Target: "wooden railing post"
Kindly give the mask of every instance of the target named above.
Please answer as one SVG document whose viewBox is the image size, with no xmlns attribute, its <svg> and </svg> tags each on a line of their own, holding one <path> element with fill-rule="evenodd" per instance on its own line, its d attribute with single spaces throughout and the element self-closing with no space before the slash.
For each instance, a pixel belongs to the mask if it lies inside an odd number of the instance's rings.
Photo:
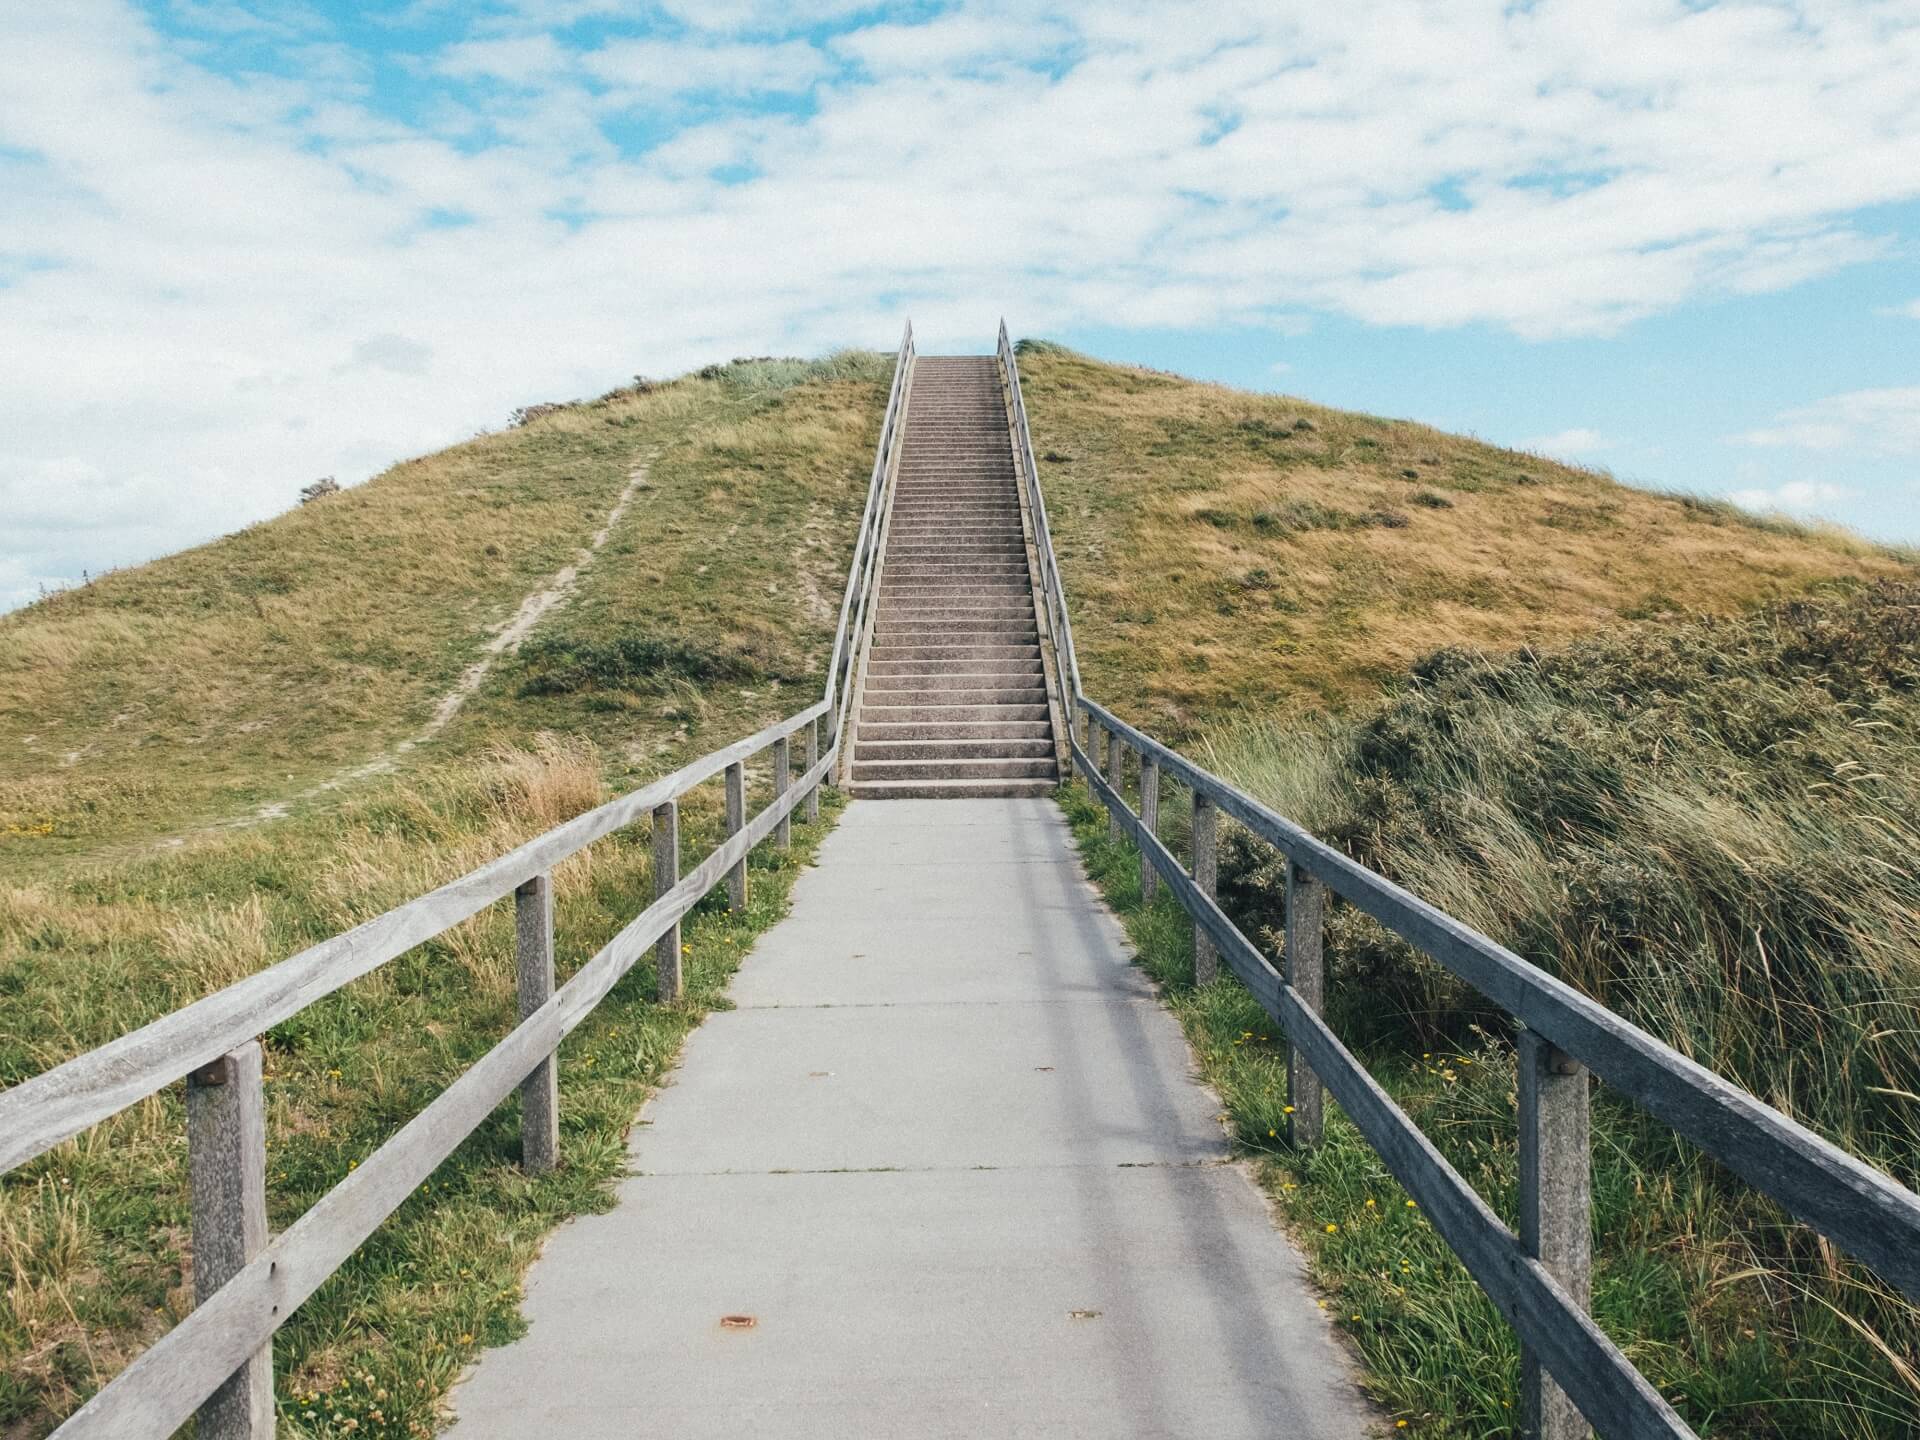
<svg viewBox="0 0 1920 1440">
<path fill-rule="evenodd" d="M 265 1133 L 262 1049 L 257 1041 L 250 1041 L 187 1077 L 187 1110 L 195 1305 L 205 1304 L 229 1279 L 262 1252 L 269 1241 L 265 1197 Z M 270 1440 L 275 1426 L 271 1341 L 258 1348 L 199 1408 L 196 1434 L 207 1440 Z"/>
<path fill-rule="evenodd" d="M 727 766 L 725 772 L 725 827 L 728 838 L 738 834 L 746 824 L 746 788 L 744 762 L 736 762 Z M 744 911 L 747 903 L 747 857 L 743 854 L 739 860 L 727 873 L 727 886 L 730 910 L 736 913 Z"/>
<path fill-rule="evenodd" d="M 545 1005 L 554 992 L 553 897 L 550 873 L 543 872 L 515 889 L 517 996 L 519 1017 L 523 1020 Z M 549 1173 L 557 1164 L 558 1126 L 557 1059 L 549 1054 L 520 1083 L 522 1167 L 530 1173 Z"/>
<path fill-rule="evenodd" d="M 805 757 L 806 769 L 810 772 L 817 766 L 820 758 L 820 723 L 817 717 L 808 727 Z M 809 787 L 806 800 L 806 820 L 808 824 L 818 823 L 819 815 L 820 787 L 817 782 Z"/>
<path fill-rule="evenodd" d="M 658 900 L 674 888 L 679 880 L 680 849 L 677 801 L 669 801 L 652 811 L 652 867 L 654 900 Z M 655 941 L 655 958 L 657 998 L 661 1003 L 676 1003 L 684 994 L 684 975 L 681 927 L 677 920 Z"/>
<path fill-rule="evenodd" d="M 1192 836 L 1192 873 L 1197 889 L 1209 900 L 1217 898 L 1217 807 L 1210 797 L 1196 789 L 1193 793 Z M 1217 979 L 1217 953 L 1211 937 L 1197 922 L 1194 927 L 1194 982 L 1196 986 L 1207 986 Z"/>
<path fill-rule="evenodd" d="M 1116 841 L 1124 839 L 1125 831 L 1120 818 L 1120 805 L 1124 803 L 1124 754 L 1122 738 L 1117 730 L 1111 730 L 1108 736 L 1108 770 L 1107 779 L 1115 794 L 1115 803 L 1109 812 L 1110 822 L 1110 838 Z"/>
<path fill-rule="evenodd" d="M 791 736 L 782 736 L 773 743 L 773 796 L 776 804 L 784 797 L 791 784 Z M 774 837 L 777 847 L 783 850 L 791 850 L 791 810 L 777 821 Z"/>
<path fill-rule="evenodd" d="M 1144 750 L 1140 759 L 1140 817 L 1148 833 L 1157 837 L 1160 779 L 1158 762 Z M 1151 859 L 1149 846 L 1141 845 L 1141 889 L 1143 901 L 1150 902 L 1155 898 L 1159 878 Z"/>
<path fill-rule="evenodd" d="M 1323 943 L 1325 888 L 1318 880 L 1289 860 L 1287 866 L 1284 967 L 1286 981 L 1306 1008 L 1317 1014 L 1323 1010 L 1325 986 Z M 1323 1126 L 1323 1089 L 1306 1057 L 1297 1045 L 1289 1048 L 1288 1085 L 1290 1140 L 1298 1148 L 1311 1148 L 1320 1142 Z"/>
<path fill-rule="evenodd" d="M 1587 1070 L 1533 1031 L 1522 1029 L 1517 1038 L 1520 1239 L 1525 1252 L 1542 1263 L 1583 1312 L 1591 1305 L 1591 1162 Z M 1543 1367 L 1537 1354 L 1522 1343 L 1522 1427 L 1529 1440 L 1586 1440 L 1592 1431 L 1574 1404 Z"/>
</svg>

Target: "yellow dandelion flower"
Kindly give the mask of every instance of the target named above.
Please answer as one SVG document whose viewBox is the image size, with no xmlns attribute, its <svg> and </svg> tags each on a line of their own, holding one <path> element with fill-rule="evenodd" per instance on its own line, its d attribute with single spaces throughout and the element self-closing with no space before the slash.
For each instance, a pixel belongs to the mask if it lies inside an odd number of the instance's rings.
<svg viewBox="0 0 1920 1440">
<path fill-rule="evenodd" d="M 1338 1223 L 1328 1222 L 1324 1228 L 1326 1233 L 1333 1234 L 1338 1232 L 1339 1228 Z"/>
</svg>

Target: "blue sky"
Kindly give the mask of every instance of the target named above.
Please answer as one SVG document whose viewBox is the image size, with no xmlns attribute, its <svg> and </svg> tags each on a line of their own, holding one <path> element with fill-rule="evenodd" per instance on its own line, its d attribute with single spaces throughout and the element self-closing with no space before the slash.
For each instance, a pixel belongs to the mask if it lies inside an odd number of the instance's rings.
<svg viewBox="0 0 1920 1440">
<path fill-rule="evenodd" d="M 500 421 L 517 403 L 580 395 L 736 354 L 892 345 L 908 311 L 926 348 L 986 349 L 997 320 L 1107 356 L 1441 425 L 1610 469 L 1621 478 L 1836 519 L 1887 540 L 1920 541 L 1920 7 L 1910 0 L 1732 4 L 1355 0 L 1342 4 L 860 4 L 595 0 L 302 4 L 296 0 L 76 0 L 0 9 L 0 608 L 80 575 L 194 543 L 281 510 L 318 474 L 354 480 Z"/>
</svg>

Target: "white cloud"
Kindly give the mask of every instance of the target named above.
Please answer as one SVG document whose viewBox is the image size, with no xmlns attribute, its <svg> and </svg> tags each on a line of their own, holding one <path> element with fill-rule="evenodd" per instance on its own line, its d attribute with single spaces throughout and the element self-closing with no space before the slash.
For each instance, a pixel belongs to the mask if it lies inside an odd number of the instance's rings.
<svg viewBox="0 0 1920 1440">
<path fill-rule="evenodd" d="M 345 53 L 330 22 L 301 10 L 207 0 L 199 24 L 327 62 L 214 73 L 219 46 L 166 40 L 143 10 L 112 0 L 0 10 L 0 575 L 43 577 L 132 560 L 285 507 L 316 474 L 358 480 L 388 459 L 447 442 L 529 400 L 596 392 L 632 372 L 667 373 L 726 354 L 892 343 L 903 309 L 925 334 L 980 339 L 1002 311 L 1025 333 L 1085 324 L 1265 327 L 1279 335 L 1332 314 L 1375 324 L 1501 327 L 1528 337 L 1604 333 L 1702 297 L 1790 285 L 1881 252 L 1886 242 L 1860 212 L 1920 196 L 1920 17 L 1894 6 L 1831 3 L 1429 4 L 1367 0 L 1339 6 L 1057 4 L 1036 12 L 962 3 L 922 23 L 855 23 L 828 40 L 778 38 L 870 7 L 832 0 L 797 11 L 769 0 L 673 1 L 686 27 L 668 39 L 640 0 L 522 0 L 499 6 L 418 67 L 404 113 L 380 107 L 372 57 Z M 1760 444 L 1846 443 L 1913 454 L 1912 411 L 1808 409 L 1748 438 Z M 55 511 L 27 526 L 31 497 L 67 464 L 102 509 Z M 437 25 L 465 11 L 422 0 Z M 295 14 L 284 33 L 250 17 Z M 567 26 L 592 18 L 592 49 Z"/>
<path fill-rule="evenodd" d="M 1786 482 L 1771 488 L 1743 488 L 1731 492 L 1728 498 L 1744 508 L 1761 512 L 1777 512 L 1806 515 L 1827 511 L 1851 497 L 1852 492 L 1845 487 L 1828 482 L 1803 480 Z"/>
<path fill-rule="evenodd" d="M 764 44 L 646 40 L 612 41 L 587 55 L 584 66 L 593 76 L 614 86 L 637 91 L 640 98 L 713 91 L 728 96 L 780 94 L 806 90 L 826 73 L 826 59 L 818 49 L 803 40 Z"/>
<path fill-rule="evenodd" d="M 1886 308 L 1878 312 L 1885 315 L 1916 319 L 1920 319 L 1920 297 L 1905 304 Z"/>
<path fill-rule="evenodd" d="M 1519 448 L 1542 455 L 1557 457 L 1576 457 L 1588 455 L 1610 448 L 1613 443 L 1596 430 L 1590 428 L 1576 427 L 1522 441 Z"/>
<path fill-rule="evenodd" d="M 1920 386 L 1862 390 L 1840 394 L 1780 414 L 1771 425 L 1746 432 L 1733 438 L 1748 445 L 1828 451 L 1845 451 L 1882 456 L 1920 455 Z"/>
<path fill-rule="evenodd" d="M 495 79 L 525 87 L 553 79 L 571 68 L 571 57 L 550 34 L 535 34 L 465 41 L 449 47 L 436 58 L 435 67 L 441 74 L 464 79 Z"/>
</svg>

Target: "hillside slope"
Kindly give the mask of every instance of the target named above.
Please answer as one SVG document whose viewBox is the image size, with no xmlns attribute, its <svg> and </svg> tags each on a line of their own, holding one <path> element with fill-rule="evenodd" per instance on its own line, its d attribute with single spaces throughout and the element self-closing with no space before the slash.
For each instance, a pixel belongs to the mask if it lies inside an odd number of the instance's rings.
<svg viewBox="0 0 1920 1440">
<path fill-rule="evenodd" d="M 852 354 L 829 361 L 736 364 L 660 386 L 632 387 L 394 467 L 374 480 L 194 550 L 102 578 L 0 619 L 0 833 L 9 861 L 82 852 L 101 841 L 150 839 L 297 805 L 361 766 L 460 755 L 489 740 L 556 725 L 593 734 L 643 771 L 708 716 L 750 730 L 822 673 L 891 369 L 884 357 Z M 517 620 L 532 642 L 520 657 L 495 648 Z M 397 747 L 432 739 L 421 755 Z"/>
<path fill-rule="evenodd" d="M 220 541 L 0 617 L 0 1086 L 16 1082 L 424 891 L 623 788 L 803 705 L 820 681 L 889 379 L 885 357 L 849 354 L 818 362 L 740 362 L 544 413 Z M 1548 639 L 1671 605 L 1734 609 L 1763 597 L 1901 569 L 1899 559 L 1850 542 L 1760 525 L 1426 430 L 1098 363 L 1029 345 L 1022 366 L 1087 676 L 1094 693 L 1178 739 L 1250 707 L 1358 705 L 1414 654 L 1436 645 Z M 515 1331 L 518 1275 L 553 1222 L 603 1202 L 631 1118 L 756 932 L 773 918 L 818 829 L 803 826 L 792 861 L 761 852 L 747 918 L 704 906 L 687 925 L 690 1003 L 659 1007 L 645 962 L 562 1050 L 565 1170 L 535 1182 L 518 1173 L 509 1105 L 302 1310 L 276 1340 L 283 1433 L 424 1435 L 467 1356 Z M 0 1181 L 0 1434 L 41 1435 L 189 1307 L 179 1096 L 168 1092 Z M 496 906 L 269 1034 L 271 1221 L 287 1225 L 513 1023 L 511 918 Z M 563 977 L 628 919 L 652 885 L 647 835 L 615 835 L 556 873 L 559 966 Z M 686 854 L 716 832 L 711 796 L 686 805 Z"/>
<path fill-rule="evenodd" d="M 552 412 L 435 455 L 233 537 L 127 572 L 0 620 L 0 1087 L 26 1078 L 434 887 L 630 786 L 803 706 L 818 693 L 891 372 L 886 357 L 855 355 L 819 362 L 742 363 Z M 276 1338 L 281 1434 L 429 1434 L 440 1398 L 475 1348 L 514 1333 L 519 1275 L 554 1222 L 599 1205 L 624 1165 L 624 1131 L 757 932 L 781 914 L 787 887 L 823 827 L 797 825 L 794 852 L 758 851 L 746 915 L 704 905 L 683 926 L 689 992 L 680 1005 L 657 1005 L 650 959 L 562 1047 L 564 1169 L 536 1182 L 519 1173 L 512 1104 L 481 1129 Z M 40 1436 L 191 1307 L 181 1099 L 174 1087 L 0 1180 L 0 1436 Z M 511 1027 L 515 1013 L 511 905 L 495 905 L 266 1035 L 270 1223 L 284 1229 Z M 643 825 L 609 837 L 555 871 L 557 964 L 563 978 L 610 938 L 652 892 L 650 837 Z M 719 802 L 710 785 L 683 802 L 684 853 L 701 854 L 717 838 Z M 749 774 L 756 808 L 771 782 L 760 768 Z"/>
<path fill-rule="evenodd" d="M 1624 617 L 1695 611 L 1729 612 L 1836 578 L 1896 575 L 1910 568 L 1898 557 L 1854 539 L 1744 515 L 1727 505 L 1636 490 L 1599 475 L 1428 428 L 1101 362 L 1045 343 L 1023 342 L 1019 365 L 1085 680 L 1094 697 L 1173 740 L 1237 710 L 1341 707 L 1372 695 L 1421 655 L 1445 645 L 1492 648 L 1554 641 Z"/>
</svg>

